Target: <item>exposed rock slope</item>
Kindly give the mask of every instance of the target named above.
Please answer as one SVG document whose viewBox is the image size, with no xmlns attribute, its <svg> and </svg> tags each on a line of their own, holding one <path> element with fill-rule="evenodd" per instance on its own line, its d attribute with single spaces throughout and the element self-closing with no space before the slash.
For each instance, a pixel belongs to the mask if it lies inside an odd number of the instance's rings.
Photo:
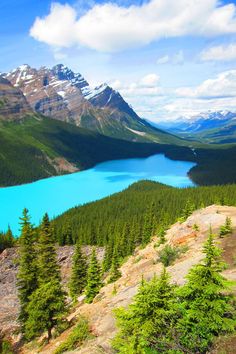
<svg viewBox="0 0 236 354">
<path fill-rule="evenodd" d="M 11 248 L 3 251 L 0 255 L 0 315 L 1 331 L 6 334 L 12 333 L 20 327 L 17 320 L 19 309 L 19 304 L 17 296 L 17 289 L 16 285 L 17 281 L 18 259 L 18 248 Z M 61 272 L 63 284 L 66 285 L 70 276 L 72 256 L 73 256 L 74 248 L 73 246 L 64 246 L 57 249 L 58 262 L 61 268 Z M 103 248 L 97 248 L 98 259 L 102 260 L 104 253 Z M 85 254 L 90 255 L 92 247 L 87 247 L 82 248 Z"/>
<path fill-rule="evenodd" d="M 32 113 L 32 111 L 30 107 L 20 89 L 17 88 L 12 85 L 8 80 L 4 78 L 0 75 L 0 120 L 19 120 L 23 117 L 28 113 Z"/>
<path fill-rule="evenodd" d="M 114 284 L 107 285 L 101 289 L 100 293 L 95 300 L 93 304 L 82 304 L 70 315 L 70 319 L 75 318 L 82 314 L 88 317 L 95 339 L 90 340 L 81 348 L 72 352 L 74 353 L 87 354 L 112 353 L 110 342 L 116 331 L 113 313 L 113 309 L 120 306 L 126 306 L 132 302 L 132 298 L 136 294 L 142 275 L 145 279 L 149 279 L 155 274 L 160 274 L 162 266 L 158 259 L 158 253 L 162 246 L 156 247 L 157 240 L 155 237 L 149 245 L 144 249 L 135 251 L 135 254 L 121 267 L 122 277 L 115 284 L 117 292 L 116 295 L 113 294 Z M 203 257 L 202 250 L 202 246 L 208 235 L 209 227 L 212 226 L 213 232 L 218 233 L 220 226 L 224 223 L 227 216 L 231 217 L 235 232 L 236 224 L 236 207 L 218 206 L 211 206 L 195 212 L 182 224 L 178 223 L 174 224 L 169 230 L 166 237 L 168 244 L 176 246 L 179 245 L 184 245 L 188 246 L 188 251 L 181 256 L 172 266 L 168 267 L 168 271 L 171 275 L 172 281 L 180 284 L 184 283 L 186 275 L 191 267 L 199 262 Z M 219 243 L 224 251 L 223 255 L 229 266 L 224 275 L 229 279 L 236 280 L 236 267 L 233 260 L 236 253 L 236 235 L 234 234 L 223 239 L 218 239 Z M 71 330 L 68 330 L 39 352 L 49 354 L 53 353 L 56 347 L 66 339 Z M 193 224 L 199 225 L 199 231 L 194 231 Z M 23 353 L 30 353 L 25 348 Z M 234 352 L 228 351 L 229 354 Z"/>
</svg>

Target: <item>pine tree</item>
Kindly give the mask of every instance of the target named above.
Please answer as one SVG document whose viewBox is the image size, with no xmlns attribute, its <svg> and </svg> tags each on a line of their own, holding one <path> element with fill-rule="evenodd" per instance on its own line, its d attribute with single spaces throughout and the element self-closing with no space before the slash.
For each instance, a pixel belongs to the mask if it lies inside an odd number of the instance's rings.
<svg viewBox="0 0 236 354">
<path fill-rule="evenodd" d="M 187 202 L 183 210 L 181 217 L 179 219 L 180 222 L 184 222 L 193 212 L 195 209 L 196 208 L 194 203 L 193 203 L 189 200 L 187 200 Z"/>
<path fill-rule="evenodd" d="M 95 247 L 92 252 L 92 253 L 89 265 L 87 278 L 86 295 L 86 301 L 87 303 L 91 303 L 96 295 L 98 294 L 100 289 L 102 285 L 101 276 L 101 270 L 96 256 L 96 252 Z"/>
<path fill-rule="evenodd" d="M 56 325 L 62 321 L 63 317 L 66 313 L 65 299 L 65 295 L 61 288 L 59 281 L 55 279 L 51 281 L 43 284 L 31 295 L 29 305 L 28 303 L 27 309 L 29 316 L 26 322 L 26 338 L 30 340 L 41 335 L 45 331 L 47 331 L 48 337 L 48 341 L 50 341 L 52 334 L 52 330 Z"/>
<path fill-rule="evenodd" d="M 20 307 L 19 320 L 21 324 L 21 328 L 23 335 L 25 332 L 25 324 L 28 317 L 27 307 L 30 300 L 30 297 L 37 288 L 37 279 L 36 256 L 34 240 L 34 234 L 32 226 L 30 222 L 30 217 L 27 209 L 24 209 L 22 218 L 20 218 L 21 229 L 21 233 L 19 241 L 19 269 L 17 277 L 18 295 L 20 303 Z"/>
<path fill-rule="evenodd" d="M 144 220 L 143 230 L 142 239 L 142 244 L 145 245 L 150 241 L 151 236 L 153 236 L 153 233 L 155 229 L 156 224 L 155 221 L 155 213 L 154 215 L 155 206 L 154 201 L 149 207 L 145 215 Z"/>
<path fill-rule="evenodd" d="M 60 273 L 56 257 L 56 253 L 52 231 L 48 215 L 46 213 L 43 218 L 39 233 L 38 246 L 37 268 L 38 274 L 38 289 L 31 294 L 27 309 L 28 317 L 26 323 L 25 330 L 26 338 L 31 339 L 41 334 L 46 329 L 48 333 L 48 340 L 50 340 L 52 328 L 57 325 L 61 318 L 66 313 L 65 299 L 65 295 L 62 289 L 60 281 L 61 281 Z"/>
<path fill-rule="evenodd" d="M 182 317 L 179 321 L 177 326 L 179 333 L 181 345 L 185 347 L 188 351 L 200 353 L 205 353 L 208 348 L 213 341 L 215 337 L 222 333 L 230 332 L 234 330 L 236 323 L 235 310 L 231 304 L 232 297 L 228 295 L 225 292 L 229 284 L 224 277 L 220 274 L 225 266 L 221 259 L 221 250 L 215 246 L 212 232 L 210 232 L 208 239 L 204 246 L 203 250 L 205 257 L 202 263 L 192 268 L 187 277 L 188 282 L 180 289 L 179 294 L 181 301 Z"/>
<path fill-rule="evenodd" d="M 12 233 L 10 226 L 8 226 L 8 229 L 5 236 L 7 245 L 7 247 L 13 247 L 13 246 L 15 242 L 15 240 Z"/>
<path fill-rule="evenodd" d="M 113 342 L 113 347 L 120 353 L 136 354 L 146 353 L 146 348 L 156 349 L 160 352 L 165 352 L 165 349 L 171 347 L 171 343 L 173 342 L 172 331 L 177 319 L 177 302 L 175 294 L 175 286 L 171 284 L 170 285 L 169 276 L 164 268 L 159 279 L 155 275 L 150 282 L 146 282 L 143 278 L 138 293 L 134 298 L 134 302 L 130 305 L 128 309 L 120 308 L 115 311 L 119 330 Z"/>
<path fill-rule="evenodd" d="M 38 245 L 38 273 L 39 285 L 47 283 L 53 281 L 51 280 L 56 280 L 60 281 L 60 273 L 59 268 L 57 262 L 54 240 L 49 219 L 48 215 L 46 213 L 43 218 L 42 222 L 40 226 Z"/>
<path fill-rule="evenodd" d="M 121 277 L 121 272 L 119 270 L 119 266 L 118 255 L 116 247 L 115 246 L 113 253 L 112 259 L 112 263 L 110 272 L 109 281 L 107 282 L 111 283 L 114 282 Z"/>
<path fill-rule="evenodd" d="M 63 235 L 62 239 L 64 240 L 64 244 L 68 245 L 72 245 L 73 244 L 72 229 L 70 223 L 67 222 L 64 226 L 63 231 Z"/>
<path fill-rule="evenodd" d="M 162 226 L 161 226 L 159 231 L 158 234 L 159 240 L 158 245 L 164 244 L 166 241 L 166 237 L 165 239 L 166 233 L 166 231 L 164 227 Z"/>
<path fill-rule="evenodd" d="M 130 236 L 130 224 L 126 222 L 123 228 L 121 236 L 119 240 L 118 255 L 119 257 L 124 258 L 128 253 L 128 244 Z"/>
<path fill-rule="evenodd" d="M 220 227 L 220 237 L 224 237 L 224 236 L 232 234 L 233 230 L 232 225 L 232 221 L 230 217 L 226 217 L 225 224 Z"/>
<path fill-rule="evenodd" d="M 70 294 L 73 300 L 75 300 L 83 291 L 86 285 L 87 275 L 87 262 L 85 257 L 82 252 L 81 247 L 79 243 L 77 243 L 75 247 L 75 251 L 74 253 L 72 267 L 72 271 L 70 280 L 69 285 Z"/>
<path fill-rule="evenodd" d="M 105 249 L 105 253 L 102 265 L 102 272 L 104 273 L 108 271 L 111 267 L 112 262 L 113 248 L 113 241 L 111 238 L 109 242 L 106 246 Z"/>
<path fill-rule="evenodd" d="M 128 240 L 127 249 L 127 254 L 132 254 L 135 249 L 136 245 L 136 242 L 137 232 L 135 223 L 133 222 L 130 229 L 130 235 Z"/>
</svg>

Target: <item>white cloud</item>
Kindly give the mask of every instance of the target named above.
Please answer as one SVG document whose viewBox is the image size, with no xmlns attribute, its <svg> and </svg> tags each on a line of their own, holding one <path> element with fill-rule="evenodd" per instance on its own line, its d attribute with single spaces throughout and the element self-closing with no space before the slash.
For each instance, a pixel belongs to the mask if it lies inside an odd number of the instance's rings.
<svg viewBox="0 0 236 354">
<path fill-rule="evenodd" d="M 157 122 L 161 120 L 173 120 L 178 118 L 181 116 L 190 117 L 201 112 L 209 111 L 230 110 L 236 113 L 236 70 L 230 70 L 219 74 L 215 77 L 204 81 L 199 85 L 195 87 L 181 87 L 177 89 L 165 88 L 161 87 L 159 80 L 155 86 L 151 87 L 148 85 L 144 86 L 143 83 L 151 74 L 132 83 L 123 83 L 119 80 L 114 81 L 111 86 L 119 91 L 127 101 L 132 104 L 132 105 L 139 115 Z"/>
<path fill-rule="evenodd" d="M 158 75 L 154 74 L 149 74 L 145 76 L 140 80 L 140 83 L 142 87 L 146 87 L 151 88 L 157 86 L 158 83 L 160 78 Z"/>
<path fill-rule="evenodd" d="M 200 55 L 200 58 L 204 61 L 228 61 L 235 60 L 236 58 L 236 44 L 231 44 L 223 46 L 221 45 L 212 47 L 203 51 Z"/>
<path fill-rule="evenodd" d="M 236 96 L 236 70 L 231 70 L 218 74 L 216 78 L 212 79 L 205 80 L 202 84 L 198 86 L 193 88 L 187 87 L 177 89 L 176 92 L 177 96 L 196 98 L 205 98 L 203 99 L 230 97 Z"/>
<path fill-rule="evenodd" d="M 198 35 L 209 36 L 236 32 L 236 8 L 233 3 L 224 5 L 220 5 L 219 0 L 206 0 L 202 1 L 190 0 L 181 0 L 177 1 L 169 0 L 150 0 L 149 2 L 138 6 L 134 5 L 127 7 L 119 6 L 110 2 L 94 6 L 78 19 L 76 10 L 67 4 L 61 5 L 58 3 L 53 3 L 51 7 L 50 14 L 43 18 L 37 18 L 34 23 L 30 31 L 31 36 L 40 41 L 53 46 L 67 47 L 78 44 L 100 51 L 115 52 L 130 48 L 143 46 L 161 38 L 182 36 L 187 35 Z"/>
<path fill-rule="evenodd" d="M 76 17 L 77 15 L 75 10 L 68 4 L 62 5 L 58 3 L 53 3 L 51 6 L 50 14 L 44 18 L 37 17 L 30 31 L 30 35 L 37 40 L 48 44 L 57 47 L 69 47 L 77 43 L 76 33 L 77 29 L 76 28 Z"/>
<path fill-rule="evenodd" d="M 157 59 L 156 64 L 160 65 L 168 63 L 170 60 L 170 59 L 169 55 L 166 55 Z"/>
<path fill-rule="evenodd" d="M 214 99 L 209 100 L 199 99 L 191 99 L 185 98 L 173 99 L 168 103 L 162 107 L 163 115 L 162 117 L 172 120 L 182 117 L 190 118 L 195 115 L 197 115 L 202 112 L 212 111 L 212 112 L 224 110 L 228 110 L 236 113 L 236 107 L 235 96 L 234 98 Z"/>
</svg>

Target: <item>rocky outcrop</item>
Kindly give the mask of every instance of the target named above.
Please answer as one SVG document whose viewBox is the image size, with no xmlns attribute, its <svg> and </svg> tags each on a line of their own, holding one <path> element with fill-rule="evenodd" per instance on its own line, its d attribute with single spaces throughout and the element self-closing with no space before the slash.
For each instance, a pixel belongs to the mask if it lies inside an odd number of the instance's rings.
<svg viewBox="0 0 236 354">
<path fill-rule="evenodd" d="M 3 121 L 10 120 L 20 120 L 28 114 L 33 113 L 30 107 L 20 89 L 15 87 L 6 79 L 0 76 L 0 120 L 5 120 Z"/>
<path fill-rule="evenodd" d="M 17 282 L 18 260 L 18 248 L 12 248 L 10 249 L 5 249 L 0 255 L 0 320 L 1 326 L 0 333 L 9 335 L 15 333 L 19 328 L 19 324 L 17 321 L 19 310 L 19 302 L 17 296 Z M 57 247 L 57 254 L 58 262 L 60 266 L 61 270 L 62 280 L 64 287 L 66 288 L 70 276 L 72 259 L 73 254 L 74 250 L 74 246 L 66 246 L 62 247 Z M 101 262 L 104 254 L 103 248 L 97 248 L 97 252 L 98 258 Z M 92 247 L 83 247 L 83 252 L 88 256 L 90 256 Z"/>
</svg>

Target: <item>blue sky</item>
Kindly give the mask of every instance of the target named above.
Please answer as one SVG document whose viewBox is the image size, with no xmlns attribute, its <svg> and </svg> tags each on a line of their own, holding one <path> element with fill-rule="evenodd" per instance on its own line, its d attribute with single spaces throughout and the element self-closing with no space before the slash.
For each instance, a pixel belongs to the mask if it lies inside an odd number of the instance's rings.
<svg viewBox="0 0 236 354">
<path fill-rule="evenodd" d="M 97 1 L 91 0 L 57 1 L 53 2 L 46 0 L 37 1 L 27 0 L 1 0 L 0 5 L 1 22 L 0 27 L 1 52 L 0 59 L 0 72 L 8 71 L 24 63 L 29 64 L 34 67 L 49 66 L 62 62 L 76 71 L 81 72 L 92 85 L 107 82 L 121 93 L 141 116 L 154 120 L 173 119 L 181 115 L 190 116 L 206 110 L 236 110 L 236 1 L 201 0 L 197 2 L 193 0 L 149 0 L 145 1 L 137 0 Z"/>
</svg>

